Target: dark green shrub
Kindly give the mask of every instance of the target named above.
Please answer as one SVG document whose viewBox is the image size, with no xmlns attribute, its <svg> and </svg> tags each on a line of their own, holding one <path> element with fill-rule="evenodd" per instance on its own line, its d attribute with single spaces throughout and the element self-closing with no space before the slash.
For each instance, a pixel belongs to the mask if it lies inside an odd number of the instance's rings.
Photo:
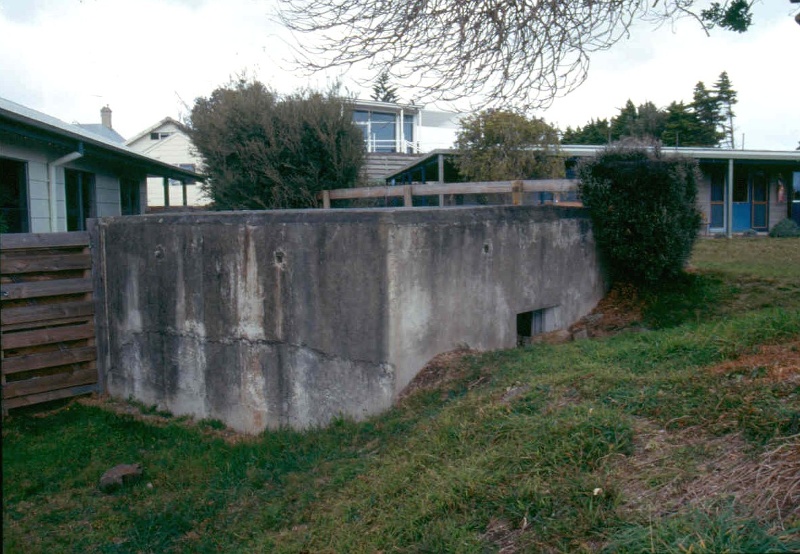
<svg viewBox="0 0 800 554">
<path fill-rule="evenodd" d="M 775 225 L 769 232 L 769 236 L 775 238 L 800 237 L 800 227 L 792 219 L 786 218 Z"/>
<path fill-rule="evenodd" d="M 695 160 L 674 156 L 664 157 L 658 148 L 630 147 L 610 147 L 579 167 L 579 190 L 584 204 L 589 208 L 596 240 L 603 255 L 612 280 L 647 285 L 679 275 L 691 253 L 701 221 L 701 216 L 695 205 L 699 173 Z"/>
<path fill-rule="evenodd" d="M 208 181 L 202 185 L 217 209 L 278 209 L 314 207 L 318 205 L 317 193 L 325 189 L 355 187 L 364 158 L 363 132 L 353 123 L 351 105 L 340 97 L 335 87 L 325 93 L 306 90 L 282 97 L 261 83 L 242 78 L 216 90 L 207 98 L 198 98 L 192 110 L 188 132 L 197 151 L 201 156 Z"/>
</svg>

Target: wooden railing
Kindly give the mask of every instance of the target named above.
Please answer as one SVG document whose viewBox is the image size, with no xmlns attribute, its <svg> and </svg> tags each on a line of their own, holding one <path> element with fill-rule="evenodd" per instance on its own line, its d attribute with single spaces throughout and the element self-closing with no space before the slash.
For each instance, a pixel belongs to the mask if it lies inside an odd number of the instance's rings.
<svg viewBox="0 0 800 554">
<path fill-rule="evenodd" d="M 440 196 L 440 201 L 439 205 L 443 205 L 443 197 L 450 195 L 479 194 L 511 194 L 511 203 L 515 205 L 522 205 L 525 193 L 553 193 L 555 202 L 559 202 L 562 195 L 575 192 L 577 188 L 577 181 L 566 179 L 550 179 L 546 180 L 528 180 L 464 183 L 440 183 L 416 184 L 325 190 L 320 193 L 324 209 L 330 209 L 332 200 L 363 199 L 403 198 L 403 207 L 413 207 L 413 196 Z"/>
<path fill-rule="evenodd" d="M 92 291 L 91 261 L 88 232 L 40 234 L 5 234 L 0 237 L 0 352 L 2 357 L 2 407 L 4 416 L 9 409 L 97 391 L 97 359 Z"/>
</svg>

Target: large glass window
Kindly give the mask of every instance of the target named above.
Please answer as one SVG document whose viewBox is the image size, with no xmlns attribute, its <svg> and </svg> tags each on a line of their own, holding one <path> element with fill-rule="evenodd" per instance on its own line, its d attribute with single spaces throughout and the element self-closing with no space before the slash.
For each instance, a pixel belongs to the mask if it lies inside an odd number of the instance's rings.
<svg viewBox="0 0 800 554">
<path fill-rule="evenodd" d="M 372 112 L 371 119 L 370 139 L 373 144 L 373 151 L 378 152 L 396 152 L 396 114 L 390 113 Z"/>
<path fill-rule="evenodd" d="M 65 183 L 67 218 L 67 231 L 81 231 L 86 230 L 86 218 L 95 217 L 94 184 L 94 175 L 90 173 L 76 170 L 65 169 Z"/>
<path fill-rule="evenodd" d="M 29 231 L 29 219 L 27 197 L 27 163 L 15 160 L 0 158 L 0 233 L 24 233 Z"/>
</svg>

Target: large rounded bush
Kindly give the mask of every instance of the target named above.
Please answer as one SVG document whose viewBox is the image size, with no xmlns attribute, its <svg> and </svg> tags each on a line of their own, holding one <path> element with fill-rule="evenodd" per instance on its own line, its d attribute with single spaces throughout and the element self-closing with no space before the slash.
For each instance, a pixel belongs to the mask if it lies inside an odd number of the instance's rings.
<svg viewBox="0 0 800 554">
<path fill-rule="evenodd" d="M 596 240 L 603 255 L 612 279 L 639 285 L 651 285 L 680 274 L 691 253 L 701 222 L 701 216 L 695 205 L 700 174 L 696 161 L 683 157 L 663 155 L 658 148 L 632 147 L 611 147 L 579 167 L 579 191 L 584 204 L 589 208 Z"/>
</svg>

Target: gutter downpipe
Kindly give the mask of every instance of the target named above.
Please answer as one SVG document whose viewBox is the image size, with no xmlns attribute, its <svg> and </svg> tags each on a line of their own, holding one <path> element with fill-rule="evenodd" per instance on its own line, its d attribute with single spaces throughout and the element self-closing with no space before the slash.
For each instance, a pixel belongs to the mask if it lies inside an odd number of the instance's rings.
<svg viewBox="0 0 800 554">
<path fill-rule="evenodd" d="M 726 233 L 726 238 L 732 238 L 732 227 L 733 223 L 732 202 L 733 190 L 734 168 L 734 162 L 732 158 L 728 160 L 728 172 L 726 202 L 725 210 L 727 218 Z"/>
<path fill-rule="evenodd" d="M 79 142 L 77 151 L 68 154 L 48 163 L 49 183 L 50 232 L 57 232 L 57 199 L 56 194 L 57 190 L 56 181 L 56 168 L 70 162 L 83 157 L 83 153 L 84 147 L 82 142 Z M 65 184 L 65 195 L 66 193 L 66 182 Z"/>
</svg>

